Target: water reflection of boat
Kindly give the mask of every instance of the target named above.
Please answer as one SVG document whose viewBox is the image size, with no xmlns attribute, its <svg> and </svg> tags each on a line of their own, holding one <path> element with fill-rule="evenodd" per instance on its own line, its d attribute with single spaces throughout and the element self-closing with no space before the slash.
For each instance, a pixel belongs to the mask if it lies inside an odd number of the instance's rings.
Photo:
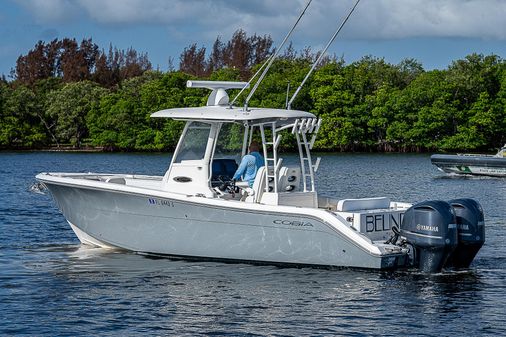
<svg viewBox="0 0 506 337">
<path fill-rule="evenodd" d="M 506 143 L 499 151 L 497 154 L 493 155 L 467 154 L 447 155 L 441 154 L 436 154 L 431 156 L 431 163 L 436 166 L 442 171 L 448 173 L 474 175 L 482 175 L 489 176 L 506 177 Z"/>
</svg>

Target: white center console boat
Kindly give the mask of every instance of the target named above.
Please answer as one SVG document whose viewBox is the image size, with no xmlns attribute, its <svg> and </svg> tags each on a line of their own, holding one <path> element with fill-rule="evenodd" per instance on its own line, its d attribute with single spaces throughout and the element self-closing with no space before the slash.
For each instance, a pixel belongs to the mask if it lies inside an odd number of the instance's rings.
<svg viewBox="0 0 506 337">
<path fill-rule="evenodd" d="M 205 107 L 162 110 L 151 115 L 156 118 L 170 118 L 187 122 L 169 167 L 163 176 L 84 173 L 40 173 L 35 178 L 51 193 L 59 208 L 82 243 L 104 247 L 114 247 L 142 253 L 189 259 L 203 259 L 303 266 L 348 267 L 378 269 L 417 268 L 426 272 L 438 272 L 444 268 L 467 268 L 485 240 L 483 213 L 479 204 L 470 198 L 448 201 L 429 201 L 414 205 L 381 197 L 362 199 L 343 199 L 318 195 L 314 181 L 320 160 L 311 158 L 311 150 L 322 121 L 309 112 L 283 109 L 240 108 L 229 105 L 226 89 L 244 87 L 246 83 L 189 81 L 187 86 L 210 88 L 212 92 Z M 265 163 L 257 172 L 253 187 L 238 186 L 230 179 L 238 166 L 234 159 L 222 154 L 238 132 L 243 156 L 253 138 L 260 139 Z M 285 165 L 278 149 L 284 134 L 293 134 L 298 145 L 299 163 L 295 166 Z"/>
</svg>

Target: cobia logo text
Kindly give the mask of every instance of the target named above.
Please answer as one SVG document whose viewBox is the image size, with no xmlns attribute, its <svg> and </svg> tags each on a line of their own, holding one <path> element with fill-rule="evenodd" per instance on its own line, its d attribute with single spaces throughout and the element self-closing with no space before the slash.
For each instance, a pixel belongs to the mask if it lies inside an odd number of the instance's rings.
<svg viewBox="0 0 506 337">
<path fill-rule="evenodd" d="M 274 220 L 273 222 L 274 224 L 283 225 L 293 226 L 300 227 L 315 227 L 311 223 L 307 221 L 289 220 Z"/>
</svg>

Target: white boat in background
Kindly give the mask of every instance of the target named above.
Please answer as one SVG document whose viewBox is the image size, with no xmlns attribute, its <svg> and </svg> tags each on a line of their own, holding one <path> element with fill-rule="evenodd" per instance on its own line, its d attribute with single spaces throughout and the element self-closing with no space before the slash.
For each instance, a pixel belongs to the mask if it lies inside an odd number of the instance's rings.
<svg viewBox="0 0 506 337">
<path fill-rule="evenodd" d="M 480 205 L 472 199 L 457 199 L 449 201 L 428 201 L 413 205 L 383 197 L 356 199 L 319 195 L 314 184 L 321 158 L 312 159 L 311 151 L 322 122 L 312 113 L 290 109 L 291 103 L 357 5 L 358 1 L 333 36 L 287 104 L 287 109 L 250 108 L 248 102 L 275 58 L 295 27 L 296 23 L 269 61 L 241 108 L 229 102 L 228 89 L 246 89 L 250 83 L 195 81 L 188 81 L 188 87 L 207 88 L 212 90 L 205 107 L 168 109 L 152 113 L 152 117 L 180 120 L 186 123 L 169 167 L 162 176 L 150 176 L 115 173 L 40 173 L 36 177 L 42 187 L 49 190 L 59 208 L 82 243 L 103 247 L 119 248 L 141 253 L 188 259 L 203 259 L 303 266 L 345 267 L 378 269 L 416 268 L 425 272 L 438 272 L 445 268 L 467 268 L 485 240 L 483 213 Z M 253 139 L 260 139 L 265 165 L 259 168 L 252 187 L 230 180 L 237 167 L 233 153 L 234 148 L 243 156 Z M 279 149 L 281 137 L 292 134 L 298 146 L 299 161 L 296 166 L 285 165 Z M 233 139 L 239 139 L 239 146 L 233 146 Z M 298 21 L 309 4 L 309 0 Z"/>
<path fill-rule="evenodd" d="M 446 173 L 473 175 L 478 175 L 502 177 L 506 177 L 506 144 L 494 155 L 470 154 L 460 154 L 454 155 L 436 154 L 431 156 L 431 163 L 439 168 L 438 169 Z"/>
</svg>

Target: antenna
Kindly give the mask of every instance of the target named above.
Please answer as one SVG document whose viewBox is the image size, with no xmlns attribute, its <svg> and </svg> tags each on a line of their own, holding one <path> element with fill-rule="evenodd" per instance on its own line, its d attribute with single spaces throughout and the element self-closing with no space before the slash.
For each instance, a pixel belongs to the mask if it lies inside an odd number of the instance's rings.
<svg viewBox="0 0 506 337">
<path fill-rule="evenodd" d="M 307 4 L 306 5 L 293 26 L 286 36 L 278 48 L 269 60 L 266 67 L 258 80 L 247 97 L 244 104 L 244 110 L 247 110 L 248 105 L 249 101 L 266 74 L 273 62 L 276 57 L 292 33 L 304 14 L 310 4 L 312 0 L 308 0 Z"/>
<path fill-rule="evenodd" d="M 327 50 L 339 33 L 346 23 L 353 12 L 360 1 L 361 0 L 357 0 L 353 7 L 352 7 L 350 11 L 339 27 L 328 42 L 324 49 L 323 50 L 320 54 L 318 58 L 313 64 L 311 68 L 301 83 L 298 87 L 293 95 L 287 105 L 287 109 L 289 110 L 291 109 L 291 105 L 304 84 L 312 73 L 318 64 L 319 64 Z"/>
<path fill-rule="evenodd" d="M 285 107 L 289 106 L 288 105 L 288 100 L 290 88 L 290 81 L 288 81 L 287 84 L 286 98 L 285 103 Z"/>
</svg>

